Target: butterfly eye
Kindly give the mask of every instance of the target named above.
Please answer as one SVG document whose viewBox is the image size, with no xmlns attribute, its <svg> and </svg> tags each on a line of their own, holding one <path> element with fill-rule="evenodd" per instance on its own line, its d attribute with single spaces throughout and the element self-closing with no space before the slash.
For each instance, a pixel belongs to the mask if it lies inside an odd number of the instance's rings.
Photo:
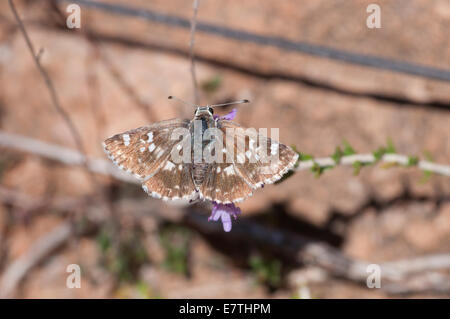
<svg viewBox="0 0 450 319">
<path fill-rule="evenodd" d="M 208 109 L 211 114 L 214 114 L 214 112 L 213 108 L 209 107 Z"/>
</svg>

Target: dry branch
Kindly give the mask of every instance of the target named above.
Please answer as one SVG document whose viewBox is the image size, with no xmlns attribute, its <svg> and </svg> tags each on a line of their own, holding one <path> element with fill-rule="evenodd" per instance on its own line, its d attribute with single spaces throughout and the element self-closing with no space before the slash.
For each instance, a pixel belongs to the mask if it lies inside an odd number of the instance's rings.
<svg viewBox="0 0 450 319">
<path fill-rule="evenodd" d="M 195 63 L 195 55 L 194 50 L 195 40 L 195 36 L 197 20 L 197 16 L 199 4 L 199 0 L 193 0 L 193 15 L 190 24 L 190 34 L 189 53 L 190 61 L 191 67 L 190 65 L 191 78 L 193 86 L 194 94 L 194 103 L 197 105 L 199 102 L 199 96 L 197 80 L 196 74 Z"/>
<path fill-rule="evenodd" d="M 86 157 L 78 152 L 74 150 L 41 141 L 34 139 L 8 133 L 0 132 L 0 145 L 21 151 L 27 152 L 68 165 L 82 166 L 86 165 L 87 169 L 91 172 L 110 176 L 123 181 L 134 183 L 139 183 L 136 179 L 121 171 L 114 167 L 112 163 L 106 161 L 101 159 L 90 159 L 86 161 Z"/>
<path fill-rule="evenodd" d="M 53 105 L 55 109 L 60 115 L 69 129 L 75 141 L 76 146 L 80 153 L 85 154 L 85 150 L 82 139 L 77 129 L 70 116 L 61 105 L 58 94 L 50 77 L 46 71 L 43 67 L 40 62 L 40 56 L 42 52 L 41 49 L 37 54 L 36 52 L 30 38 L 22 21 L 20 18 L 18 13 L 12 0 L 8 0 L 12 12 L 18 25 L 21 32 L 25 40 L 27 46 L 33 58 L 34 62 L 42 77 L 48 89 Z"/>
<path fill-rule="evenodd" d="M 45 257 L 49 255 L 53 251 L 65 244 L 73 233 L 73 228 L 71 222 L 66 222 L 54 228 L 49 234 L 44 236 L 31 246 L 28 252 L 10 264 L 4 273 L 0 282 L 0 298 L 6 298 L 11 297 L 16 288 L 23 278 L 28 274 L 30 270 L 43 261 Z"/>
<path fill-rule="evenodd" d="M 96 189 L 100 189 L 100 188 L 91 171 L 88 166 L 86 153 L 83 141 L 80 134 L 70 116 L 64 109 L 61 104 L 55 87 L 49 75 L 41 64 L 40 61 L 41 50 L 37 54 L 36 52 L 30 38 L 22 21 L 15 7 L 13 0 L 9 0 L 9 5 L 21 32 L 24 38 L 30 53 L 32 55 L 34 62 L 42 77 L 49 92 L 53 106 L 62 118 L 69 129 L 75 141 L 79 153 L 79 157 L 92 183 Z M 104 193 L 99 194 L 103 197 L 104 203 L 109 204 Z M 111 211 L 111 215 L 115 214 Z"/>
<path fill-rule="evenodd" d="M 95 204 L 87 207 L 87 211 L 84 215 L 85 219 L 82 227 L 78 227 L 70 221 L 62 223 L 56 227 L 49 233 L 38 239 L 36 243 L 31 246 L 28 251 L 16 260 L 9 264 L 2 276 L 0 282 L 0 298 L 12 298 L 19 285 L 29 272 L 43 262 L 54 251 L 68 243 L 76 234 L 81 235 L 90 233 L 106 222 L 107 216 L 102 215 Z M 43 207 L 44 205 L 52 210 L 65 211 L 77 210 L 81 204 L 86 204 L 93 201 L 68 198 L 56 198 L 50 201 L 12 190 L 0 186 L 0 202 L 18 207 L 27 209 L 31 207 Z M 157 202 L 150 203 L 148 201 L 141 201 L 138 206 L 132 200 L 121 200 L 116 204 L 119 211 L 126 212 L 128 216 L 131 209 L 135 218 L 140 218 L 145 214 L 151 213 L 153 217 L 168 219 L 172 221 L 179 221 L 180 217 L 176 209 L 172 210 L 165 210 L 164 215 L 155 213 L 161 211 Z M 88 220 L 88 224 L 84 223 Z"/>
<path fill-rule="evenodd" d="M 374 263 L 348 257 L 337 249 L 324 242 L 320 242 L 309 238 L 283 231 L 276 230 L 242 219 L 233 226 L 233 232 L 227 234 L 236 240 L 247 241 L 252 240 L 273 251 L 287 255 L 298 262 L 319 267 L 327 273 L 332 276 L 349 280 L 365 286 L 368 275 L 367 267 Z M 436 272 L 438 270 L 450 270 L 450 254 L 442 254 L 440 255 L 431 255 L 402 260 L 383 263 L 378 263 L 381 270 L 381 289 L 385 292 L 391 294 L 434 293 L 450 293 L 450 286 L 447 281 L 442 279 L 450 277 Z M 206 233 L 217 233 L 217 227 L 206 220 L 203 215 L 194 212 L 190 212 L 184 216 L 188 224 Z"/>
</svg>

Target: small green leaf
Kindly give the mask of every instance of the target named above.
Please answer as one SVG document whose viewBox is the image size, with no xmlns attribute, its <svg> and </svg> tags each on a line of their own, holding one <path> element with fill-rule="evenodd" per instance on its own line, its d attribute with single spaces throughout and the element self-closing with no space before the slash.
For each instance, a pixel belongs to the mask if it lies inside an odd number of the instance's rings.
<svg viewBox="0 0 450 319">
<path fill-rule="evenodd" d="M 335 151 L 331 156 L 335 163 L 337 164 L 339 163 L 341 159 L 344 154 L 340 147 L 338 147 L 340 146 L 336 147 Z"/>
<path fill-rule="evenodd" d="M 298 167 L 298 163 L 301 161 L 313 160 L 313 156 L 305 153 L 299 152 L 295 145 L 291 145 L 291 147 L 299 156 L 299 158 L 296 164 L 296 167 Z"/>
<path fill-rule="evenodd" d="M 302 161 L 313 160 L 314 157 L 312 155 L 304 153 L 299 153 L 299 160 Z"/>
<path fill-rule="evenodd" d="M 355 176 L 359 175 L 362 165 L 363 164 L 359 161 L 355 161 L 352 165 L 354 169 L 353 173 Z"/>
<path fill-rule="evenodd" d="M 300 150 L 299 152 L 296 146 L 292 144 L 291 147 L 294 151 L 295 152 L 298 154 L 300 154 Z"/>
<path fill-rule="evenodd" d="M 373 152 L 373 156 L 374 156 L 376 161 L 380 161 L 383 156 L 386 152 L 386 149 L 384 147 L 380 147 L 375 151 Z"/>
<path fill-rule="evenodd" d="M 352 147 L 348 142 L 344 140 L 343 145 L 344 143 L 344 148 L 343 153 L 345 156 L 352 155 L 356 153 L 354 149 Z"/>
<path fill-rule="evenodd" d="M 393 144 L 392 140 L 389 138 L 387 141 L 387 147 L 385 151 L 387 153 L 396 153 L 396 150 L 394 145 Z"/>
<path fill-rule="evenodd" d="M 320 177 L 324 172 L 325 170 L 333 168 L 335 166 L 321 166 L 315 162 L 314 163 L 310 170 L 313 172 L 316 178 Z"/>
<path fill-rule="evenodd" d="M 320 177 L 320 176 L 322 173 L 321 167 L 316 163 L 314 161 L 314 163 L 310 170 L 312 171 L 310 172 L 313 172 L 316 178 Z"/>
<path fill-rule="evenodd" d="M 408 158 L 408 162 L 407 166 L 414 166 L 418 164 L 419 160 L 420 159 L 416 156 L 409 156 Z"/>
</svg>

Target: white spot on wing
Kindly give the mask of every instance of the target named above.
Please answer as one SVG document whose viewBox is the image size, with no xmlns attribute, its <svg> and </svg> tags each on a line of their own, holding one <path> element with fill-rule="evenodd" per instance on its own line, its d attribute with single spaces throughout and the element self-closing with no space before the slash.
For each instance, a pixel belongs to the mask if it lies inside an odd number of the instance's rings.
<svg viewBox="0 0 450 319">
<path fill-rule="evenodd" d="M 148 141 L 149 143 L 153 141 L 153 132 L 149 132 L 148 134 L 147 132 L 148 137 Z"/>
<path fill-rule="evenodd" d="M 169 161 L 168 160 L 166 164 L 163 169 L 164 170 L 172 170 L 175 166 L 175 164 Z"/>
<path fill-rule="evenodd" d="M 130 138 L 129 134 L 123 134 L 122 136 L 125 146 L 129 146 L 130 142 Z"/>
<path fill-rule="evenodd" d="M 216 173 L 220 173 L 221 172 L 221 168 L 222 167 L 218 166 L 216 171 L 218 172 Z"/>
<path fill-rule="evenodd" d="M 141 153 L 145 151 L 145 147 L 141 147 L 140 150 Z"/>
<path fill-rule="evenodd" d="M 163 155 L 164 151 L 164 149 L 162 149 L 159 147 L 157 147 L 157 151 L 156 158 L 158 159 Z"/>
<path fill-rule="evenodd" d="M 231 165 L 227 167 L 224 169 L 224 172 L 228 175 L 234 174 L 234 170 L 233 165 Z"/>
<path fill-rule="evenodd" d="M 151 194 L 152 197 L 160 199 L 162 196 L 159 194 L 153 191 Z"/>
<path fill-rule="evenodd" d="M 271 147 L 271 155 L 275 155 L 276 154 L 278 150 L 279 144 L 275 143 L 272 143 L 270 149 Z"/>
<path fill-rule="evenodd" d="M 149 152 L 153 152 L 153 151 L 156 147 L 154 143 L 153 143 L 148 147 L 149 151 Z"/>
</svg>

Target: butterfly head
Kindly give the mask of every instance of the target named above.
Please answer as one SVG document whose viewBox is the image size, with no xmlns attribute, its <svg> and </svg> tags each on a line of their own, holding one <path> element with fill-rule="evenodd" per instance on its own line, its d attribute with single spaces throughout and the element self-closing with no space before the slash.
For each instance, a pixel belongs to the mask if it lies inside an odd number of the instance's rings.
<svg viewBox="0 0 450 319">
<path fill-rule="evenodd" d="M 204 119 L 213 120 L 214 118 L 213 114 L 214 114 L 213 108 L 219 106 L 226 106 L 230 105 L 235 104 L 249 103 L 249 100 L 245 99 L 232 102 L 230 102 L 219 104 L 210 105 L 202 106 L 198 106 L 191 103 L 186 102 L 174 96 L 170 96 L 168 98 L 170 99 L 174 99 L 184 104 L 185 104 L 197 107 L 196 108 L 194 115 L 195 119 Z"/>
<path fill-rule="evenodd" d="M 212 107 L 208 106 L 203 106 L 197 107 L 194 114 L 196 118 L 213 117 L 214 112 Z"/>
</svg>

